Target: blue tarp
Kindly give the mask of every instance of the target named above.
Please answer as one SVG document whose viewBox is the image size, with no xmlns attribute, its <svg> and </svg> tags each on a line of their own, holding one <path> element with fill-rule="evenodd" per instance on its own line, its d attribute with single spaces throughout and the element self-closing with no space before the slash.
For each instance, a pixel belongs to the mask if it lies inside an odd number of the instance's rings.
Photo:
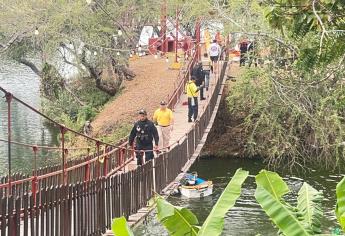
<svg viewBox="0 0 345 236">
<path fill-rule="evenodd" d="M 191 174 L 187 174 L 183 177 L 186 179 L 190 180 L 194 180 L 194 176 Z M 201 184 L 205 182 L 206 181 L 200 178 L 197 178 L 196 181 L 195 185 L 197 185 Z"/>
</svg>

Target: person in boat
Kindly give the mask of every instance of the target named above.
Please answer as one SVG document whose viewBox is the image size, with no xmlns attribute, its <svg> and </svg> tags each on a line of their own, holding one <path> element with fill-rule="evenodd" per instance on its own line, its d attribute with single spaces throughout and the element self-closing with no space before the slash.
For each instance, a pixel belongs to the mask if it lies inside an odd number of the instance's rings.
<svg viewBox="0 0 345 236">
<path fill-rule="evenodd" d="M 145 161 L 152 160 L 154 157 L 153 150 L 158 150 L 159 138 L 158 132 L 156 127 L 155 127 L 154 123 L 147 118 L 147 113 L 144 109 L 140 109 L 138 113 L 138 121 L 134 125 L 130 133 L 129 138 L 129 145 L 132 146 L 135 140 L 135 147 L 136 151 L 137 165 L 143 165 L 143 157 L 145 154 Z M 153 140 L 155 144 L 153 147 Z"/>
<path fill-rule="evenodd" d="M 195 186 L 197 182 L 197 173 L 195 172 L 193 172 L 190 174 L 185 175 L 184 179 L 181 182 L 182 185 L 189 186 Z"/>
<path fill-rule="evenodd" d="M 173 112 L 167 107 L 167 103 L 165 101 L 161 101 L 160 104 L 160 108 L 157 109 L 154 113 L 153 118 L 153 122 L 158 125 L 158 129 L 160 137 L 159 140 L 159 148 L 161 149 L 169 147 L 170 136 L 171 132 L 173 129 L 174 120 L 173 116 Z"/>
</svg>

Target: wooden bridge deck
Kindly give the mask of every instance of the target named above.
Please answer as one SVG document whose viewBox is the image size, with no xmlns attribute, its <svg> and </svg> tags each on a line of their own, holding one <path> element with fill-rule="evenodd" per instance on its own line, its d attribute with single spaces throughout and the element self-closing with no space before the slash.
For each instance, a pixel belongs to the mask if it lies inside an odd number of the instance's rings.
<svg viewBox="0 0 345 236">
<path fill-rule="evenodd" d="M 177 140 L 181 140 L 181 136 L 182 137 L 186 138 L 186 134 L 192 127 L 194 123 L 189 123 L 187 113 L 188 115 L 188 106 L 183 104 L 187 101 L 187 97 L 184 93 L 181 97 L 174 110 L 173 109 L 174 115 L 175 123 L 170 142 L 170 144 L 175 144 Z M 224 84 L 222 84 L 218 96 L 216 104 L 209 122 L 201 139 L 194 153 L 189 160 L 181 170 L 181 174 L 176 177 L 175 181 L 171 182 L 163 191 L 162 195 L 167 196 L 177 187 L 177 181 L 183 177 L 183 173 L 187 172 L 191 166 L 198 157 L 207 138 L 209 132 L 213 124 L 218 109 L 222 94 Z M 203 114 L 204 110 L 216 88 L 216 83 L 218 79 L 222 79 L 222 82 L 224 82 L 226 78 L 219 78 L 220 70 L 221 66 L 219 64 L 219 72 L 211 75 L 209 87 L 208 91 L 204 90 L 204 95 L 207 99 L 202 101 L 199 100 L 199 116 Z M 154 209 L 154 205 L 140 209 L 136 214 L 129 216 L 128 222 L 131 227 L 135 227 Z M 136 162 L 133 161 L 130 165 L 129 169 L 136 168 Z M 110 230 L 103 236 L 114 236 Z"/>
<path fill-rule="evenodd" d="M 172 133 L 171 131 L 171 136 L 170 143 L 171 147 L 175 146 L 178 140 L 183 141 L 187 132 L 192 128 L 194 122 L 188 122 L 188 114 L 187 95 L 183 93 L 178 102 L 173 110 L 174 120 L 174 125 Z M 210 79 L 208 92 L 204 87 L 204 96 L 207 100 L 200 100 L 200 94 L 198 100 L 199 104 L 198 105 L 198 117 L 204 112 L 204 109 L 209 101 L 210 98 L 214 91 L 216 83 L 216 80 L 220 72 L 220 68 L 218 73 L 210 73 Z M 125 167 L 125 172 L 137 168 L 136 159 L 130 163 Z M 149 114 L 147 115 L 151 116 L 154 114 Z M 221 68 L 220 66 L 217 67 Z"/>
</svg>

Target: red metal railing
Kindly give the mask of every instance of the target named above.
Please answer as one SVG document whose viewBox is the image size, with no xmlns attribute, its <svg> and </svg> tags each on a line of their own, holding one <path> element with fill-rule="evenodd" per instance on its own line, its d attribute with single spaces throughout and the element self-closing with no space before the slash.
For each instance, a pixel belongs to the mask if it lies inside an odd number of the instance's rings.
<svg viewBox="0 0 345 236">
<path fill-rule="evenodd" d="M 44 168 L 40 170 L 35 169 L 31 177 L 11 181 L 11 175 L 8 176 L 7 182 L 3 183 L 0 183 L 0 190 L 4 189 L 7 190 L 7 194 L 11 194 L 12 190 L 18 189 L 20 185 L 31 185 L 31 191 L 34 192 L 44 186 L 64 184 L 72 182 L 78 182 L 87 181 L 102 176 L 108 176 L 113 174 L 125 167 L 130 162 L 134 159 L 134 150 L 132 147 L 128 148 L 126 147 L 128 143 L 124 140 L 120 145 L 116 145 L 104 142 L 88 136 L 64 126 L 53 120 L 28 104 L 15 97 L 4 89 L 0 87 L 0 90 L 6 94 L 6 97 L 12 97 L 8 100 L 9 108 L 12 99 L 17 101 L 51 122 L 60 127 L 61 139 L 62 147 L 49 147 L 23 144 L 9 140 L 7 140 L 9 147 L 13 144 L 23 145 L 32 148 L 35 158 L 39 147 L 40 149 L 60 149 L 61 153 L 62 161 L 61 167 L 57 166 L 52 166 Z M 74 148 L 64 148 L 64 136 L 66 132 L 71 132 L 94 142 L 97 152 L 80 159 L 67 161 L 68 150 Z M 194 53 L 192 58 L 188 63 L 185 69 L 180 70 L 172 95 L 167 97 L 169 107 L 174 108 L 183 92 L 185 83 L 188 81 L 191 69 L 197 59 L 196 57 L 196 53 Z M 100 154 L 100 146 L 105 146 L 103 154 Z M 9 159 L 11 158 L 11 154 L 9 152 Z M 11 118 L 9 115 L 9 123 Z M 87 147 L 88 151 L 91 147 Z M 10 129 L 9 131 L 9 138 L 10 136 Z"/>
</svg>

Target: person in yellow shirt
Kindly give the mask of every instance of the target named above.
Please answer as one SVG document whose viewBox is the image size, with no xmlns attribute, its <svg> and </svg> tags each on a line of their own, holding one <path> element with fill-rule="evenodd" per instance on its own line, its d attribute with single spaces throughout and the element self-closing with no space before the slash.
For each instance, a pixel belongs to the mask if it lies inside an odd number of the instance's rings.
<svg viewBox="0 0 345 236">
<path fill-rule="evenodd" d="M 185 90 L 186 95 L 187 93 L 188 101 L 188 122 L 192 122 L 192 115 L 195 122 L 198 116 L 198 94 L 199 88 L 195 85 L 196 77 L 194 76 L 192 76 L 190 80 L 186 83 Z"/>
<path fill-rule="evenodd" d="M 169 146 L 170 136 L 171 136 L 171 132 L 173 129 L 174 120 L 173 116 L 173 112 L 168 108 L 167 109 L 167 104 L 165 101 L 161 101 L 160 104 L 160 108 L 157 109 L 154 113 L 153 118 L 153 122 L 158 125 L 159 137 L 160 135 L 159 144 L 159 148 L 161 149 L 165 148 Z"/>
</svg>

